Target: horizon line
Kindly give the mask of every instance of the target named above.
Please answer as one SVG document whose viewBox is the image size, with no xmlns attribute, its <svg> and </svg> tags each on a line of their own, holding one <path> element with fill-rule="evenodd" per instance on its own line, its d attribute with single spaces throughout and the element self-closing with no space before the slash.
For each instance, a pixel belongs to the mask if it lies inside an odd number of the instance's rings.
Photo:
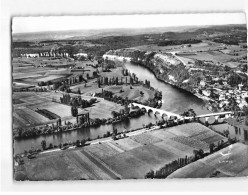
<svg viewBox="0 0 248 195">
<path fill-rule="evenodd" d="M 87 31 L 91 30 L 92 31 L 103 30 L 107 30 L 130 29 L 149 29 L 153 28 L 157 29 L 166 28 L 172 28 L 189 27 L 202 27 L 221 26 L 238 25 L 248 25 L 245 23 L 232 23 L 228 24 L 215 24 L 191 25 L 180 25 L 174 26 L 154 27 L 143 27 L 137 28 L 139 27 L 132 27 L 108 28 L 103 28 L 95 29 L 97 28 L 81 29 L 77 29 L 59 30 L 46 30 L 42 31 L 22 32 L 12 32 L 11 31 L 12 35 L 21 34 L 26 34 L 39 33 L 54 32 L 58 32 L 75 31 Z"/>
</svg>

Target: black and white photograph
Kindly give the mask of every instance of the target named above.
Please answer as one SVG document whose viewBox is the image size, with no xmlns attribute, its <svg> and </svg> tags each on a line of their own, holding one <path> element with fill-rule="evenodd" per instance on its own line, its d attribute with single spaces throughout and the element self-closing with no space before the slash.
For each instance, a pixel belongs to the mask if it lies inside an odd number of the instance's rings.
<svg viewBox="0 0 248 195">
<path fill-rule="evenodd" d="M 95 180 L 115 180 L 136 179 L 140 180 L 202 178 L 248 177 L 248 87 L 247 52 L 247 34 L 246 17 L 244 13 L 214 13 L 198 14 L 103 15 L 81 16 L 16 16 L 12 18 L 11 35 L 12 121 L 13 159 L 13 175 L 15 181 Z"/>
</svg>

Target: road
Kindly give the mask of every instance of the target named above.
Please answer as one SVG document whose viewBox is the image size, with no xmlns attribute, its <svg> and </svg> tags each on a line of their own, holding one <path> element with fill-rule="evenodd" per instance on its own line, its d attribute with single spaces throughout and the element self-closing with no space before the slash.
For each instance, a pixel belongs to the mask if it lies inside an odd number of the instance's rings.
<svg viewBox="0 0 248 195">
<path fill-rule="evenodd" d="M 155 126 L 149 129 L 145 128 L 132 132 L 127 133 L 125 138 L 124 139 L 129 137 L 141 134 L 147 132 L 160 129 L 160 127 L 159 126 Z M 88 142 L 90 145 L 100 144 L 101 143 L 113 141 L 113 139 L 111 138 L 103 138 L 101 139 L 95 140 Z M 42 154 L 54 152 L 63 151 L 60 148 L 58 149 L 49 150 L 41 152 L 39 153 Z M 76 146 L 72 146 L 65 150 L 76 149 Z"/>
<path fill-rule="evenodd" d="M 170 53 L 180 61 L 184 64 L 183 65 L 187 66 L 186 65 L 186 63 L 178 56 L 174 54 L 178 52 L 175 51 L 173 52 L 167 52 Z"/>
</svg>

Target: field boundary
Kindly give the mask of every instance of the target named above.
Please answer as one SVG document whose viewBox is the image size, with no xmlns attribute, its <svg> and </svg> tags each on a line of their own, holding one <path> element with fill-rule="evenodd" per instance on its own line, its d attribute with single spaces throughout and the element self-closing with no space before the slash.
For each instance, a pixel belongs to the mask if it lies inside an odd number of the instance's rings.
<svg viewBox="0 0 248 195">
<path fill-rule="evenodd" d="M 90 151 L 86 151 L 84 150 L 82 151 L 81 152 L 85 151 L 84 152 L 86 153 L 84 153 L 88 158 L 87 154 L 88 155 L 90 156 L 100 164 L 103 166 L 103 169 L 108 170 L 106 171 L 113 173 L 109 176 L 114 175 L 116 177 L 121 178 L 119 179 L 123 179 L 123 177 L 108 166 L 107 164 L 97 157 L 92 153 Z M 114 179 L 117 179 L 115 178 L 111 177 Z M 107 174 L 109 175 L 108 172 Z"/>
</svg>

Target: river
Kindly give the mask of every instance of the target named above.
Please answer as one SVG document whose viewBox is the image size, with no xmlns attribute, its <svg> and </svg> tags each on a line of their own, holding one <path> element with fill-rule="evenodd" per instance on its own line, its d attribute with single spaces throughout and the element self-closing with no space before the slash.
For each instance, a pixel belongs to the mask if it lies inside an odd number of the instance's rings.
<svg viewBox="0 0 248 195">
<path fill-rule="evenodd" d="M 162 91 L 163 99 L 163 104 L 161 109 L 179 114 L 191 108 L 194 109 L 197 114 L 204 114 L 210 112 L 206 109 L 204 101 L 198 98 L 192 94 L 184 90 L 182 90 L 171 85 L 157 80 L 153 73 L 152 73 L 147 69 L 141 66 L 130 63 L 126 63 L 125 66 L 131 73 L 135 73 L 140 80 L 145 81 L 145 79 L 150 81 L 151 86 L 160 91 Z M 93 127 L 83 128 L 78 130 L 60 133 L 40 136 L 33 138 L 28 138 L 16 140 L 14 142 L 14 152 L 15 154 L 23 152 L 25 150 L 40 148 L 42 140 L 46 140 L 47 145 L 51 143 L 56 145 L 70 141 L 80 140 L 84 138 L 97 138 L 98 135 L 101 136 L 107 132 L 113 130 L 113 125 L 103 125 L 99 127 Z M 138 128 L 143 127 L 143 124 L 147 124 L 150 122 L 154 122 L 160 119 L 153 116 L 150 116 L 146 115 L 126 121 L 117 123 L 114 126 L 120 131 L 134 129 Z"/>
</svg>

